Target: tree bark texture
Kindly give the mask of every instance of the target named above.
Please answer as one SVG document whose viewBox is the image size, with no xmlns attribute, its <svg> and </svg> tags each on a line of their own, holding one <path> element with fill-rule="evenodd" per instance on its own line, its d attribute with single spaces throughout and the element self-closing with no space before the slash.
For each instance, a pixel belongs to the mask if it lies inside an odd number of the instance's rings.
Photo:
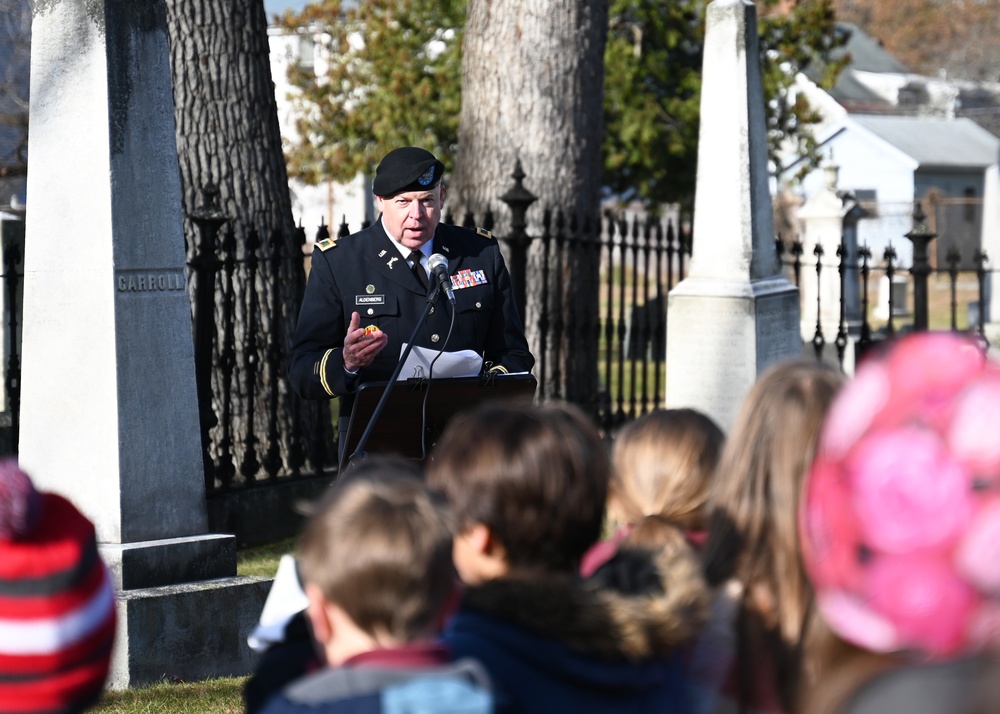
<svg viewBox="0 0 1000 714">
<path fill-rule="evenodd" d="M 231 230 L 236 260 L 228 303 L 224 268 L 216 275 L 216 333 L 212 372 L 213 412 L 220 423 L 212 428 L 210 455 L 224 478 L 227 471 L 237 482 L 298 470 L 297 458 L 289 457 L 290 439 L 305 428 L 300 419 L 322 419 L 318 405 L 300 407 L 287 388 L 284 370 L 297 315 L 303 281 L 301 239 L 294 226 L 268 54 L 267 21 L 262 0 L 167 0 L 177 143 L 184 201 L 185 231 L 189 262 L 194 258 L 200 232 L 191 216 L 203 207 L 203 190 L 213 184 L 218 190 L 218 206 L 227 221 L 218 239 Z M 225 321 L 230 317 L 236 320 L 227 344 Z M 224 392 L 231 395 L 231 405 L 222 404 Z M 222 424 L 222 414 L 230 415 L 229 426 Z"/>
<path fill-rule="evenodd" d="M 544 211 L 563 216 L 567 229 L 575 223 L 579 239 L 585 226 L 598 226 L 600 206 L 604 50 L 607 36 L 608 0 L 470 0 L 463 49 L 462 103 L 456 168 L 450 188 L 449 208 L 459 217 L 469 212 L 480 218 L 489 207 L 496 217 L 495 232 L 502 237 L 509 229 L 509 210 L 498 198 L 511 187 L 515 163 L 519 158 L 527 177 L 523 185 L 539 198 L 528 213 L 529 235 L 540 236 Z M 549 260 L 546 277 L 540 240 L 532 241 L 525 284 L 527 301 L 525 329 L 537 360 L 544 351 L 547 375 L 542 385 L 542 396 L 572 398 L 596 392 L 596 357 L 568 349 L 570 331 L 542 346 L 539 322 L 543 316 L 579 330 L 593 330 L 598 304 L 599 253 L 571 240 L 564 251 Z M 550 278 L 550 289 L 542 290 L 545 277 Z"/>
</svg>

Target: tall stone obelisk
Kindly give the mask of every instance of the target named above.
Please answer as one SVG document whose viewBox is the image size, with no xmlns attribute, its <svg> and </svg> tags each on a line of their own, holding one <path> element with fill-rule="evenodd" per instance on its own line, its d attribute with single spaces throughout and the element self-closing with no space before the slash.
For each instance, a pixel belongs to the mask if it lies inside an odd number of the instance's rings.
<svg viewBox="0 0 1000 714">
<path fill-rule="evenodd" d="M 32 31 L 29 198 L 26 221 L 20 462 L 40 487 L 67 495 L 95 524 L 101 551 L 119 586 L 119 627 L 111 685 L 120 687 L 173 675 L 187 678 L 247 671 L 251 653 L 246 649 L 247 607 L 259 607 L 266 589 L 235 578 L 235 537 L 209 534 L 195 377 L 191 316 L 187 287 L 180 179 L 176 145 L 164 0 L 35 0 Z"/>
<path fill-rule="evenodd" d="M 781 273 L 776 251 L 768 172 L 767 141 L 759 57 L 756 8 L 749 0 L 716 0 L 708 5 L 702 79 L 701 116 L 693 234 L 693 249 L 689 275 L 668 294 L 667 407 L 695 407 L 711 416 L 728 431 L 747 392 L 761 371 L 777 360 L 801 355 L 798 291 Z"/>
</svg>

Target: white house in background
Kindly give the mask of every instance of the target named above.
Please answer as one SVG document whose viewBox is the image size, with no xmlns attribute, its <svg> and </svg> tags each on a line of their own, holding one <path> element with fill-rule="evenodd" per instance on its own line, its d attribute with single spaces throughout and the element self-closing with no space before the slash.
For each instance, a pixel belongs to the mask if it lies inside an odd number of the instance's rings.
<svg viewBox="0 0 1000 714">
<path fill-rule="evenodd" d="M 911 244 L 904 236 L 912 227 L 913 201 L 922 200 L 931 228 L 937 232 L 938 265 L 945 267 L 944 255 L 954 245 L 963 256 L 963 266 L 970 265 L 973 251 L 984 246 L 984 237 L 1000 233 L 1000 197 L 998 193 L 998 165 L 1000 161 L 1000 139 L 972 120 L 955 116 L 974 96 L 984 107 L 992 103 L 1000 110 L 1000 85 L 952 82 L 913 74 L 856 27 L 845 26 L 852 34 L 846 49 L 853 59 L 831 92 L 822 91 L 805 75 L 797 77 L 797 91 L 802 92 L 823 117 L 815 132 L 829 163 L 839 166 L 838 190 L 852 192 L 870 215 L 858 224 L 858 243 L 867 244 L 877 260 L 890 243 L 905 266 L 911 261 Z M 794 189 L 806 201 L 826 185 L 821 168 L 806 176 Z M 788 181 L 797 166 L 791 159 L 777 182 Z"/>
<path fill-rule="evenodd" d="M 955 247 L 963 257 L 963 266 L 971 267 L 973 251 L 982 247 L 984 232 L 998 230 L 997 172 L 1000 159 L 1000 139 L 967 118 L 939 119 L 924 117 L 873 115 L 846 115 L 823 142 L 826 154 L 839 168 L 838 190 L 852 192 L 869 214 L 858 226 L 858 243 L 866 243 L 879 258 L 891 242 L 902 261 L 908 265 L 911 257 L 910 242 L 903 237 L 911 229 L 914 200 L 921 200 L 931 228 L 940 235 L 936 242 L 938 265 L 945 267 L 945 255 L 950 248 Z M 802 194 L 810 197 L 825 185 L 822 171 L 814 171 L 802 181 Z"/>
<path fill-rule="evenodd" d="M 371 182 L 367 177 L 360 175 L 347 185 L 327 180 L 314 187 L 296 179 L 289 179 L 293 215 L 296 221 L 304 227 L 309 241 L 313 241 L 320 226 L 326 224 L 334 237 L 345 220 L 352 232 L 361 228 L 363 222 L 374 220 L 374 204 L 371 192 Z M 284 144 L 297 140 L 298 135 L 294 125 L 290 97 L 295 90 L 288 81 L 288 67 L 294 61 L 299 60 L 305 63 L 315 63 L 317 74 L 323 73 L 322 58 L 315 52 L 312 36 L 305 34 L 293 34 L 275 26 L 268 29 L 271 74 L 274 83 L 280 129 Z"/>
</svg>

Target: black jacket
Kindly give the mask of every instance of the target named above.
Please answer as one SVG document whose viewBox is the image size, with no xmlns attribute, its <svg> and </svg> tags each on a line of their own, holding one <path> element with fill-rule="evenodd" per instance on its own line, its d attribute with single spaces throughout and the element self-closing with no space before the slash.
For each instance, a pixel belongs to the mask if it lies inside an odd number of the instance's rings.
<svg viewBox="0 0 1000 714">
<path fill-rule="evenodd" d="M 359 383 L 387 380 L 394 370 L 402 344 L 408 340 L 426 304 L 426 294 L 379 222 L 313 253 L 312 266 L 299 316 L 289 364 L 289 378 L 293 389 L 301 398 L 320 399 L 350 395 Z M 447 345 L 447 351 L 473 350 L 481 354 L 486 362 L 501 366 L 510 372 L 528 372 L 533 364 L 514 299 L 510 277 L 496 241 L 486 233 L 439 223 L 432 249 L 448 258 L 448 272 L 469 286 L 455 289 L 457 315 L 454 330 Z M 360 313 L 362 327 L 373 324 L 388 335 L 388 344 L 369 366 L 361 369 L 356 379 L 350 379 L 344 370 L 342 355 L 343 342 L 353 311 Z M 442 297 L 413 344 L 439 350 L 449 330 L 451 304 Z"/>
</svg>

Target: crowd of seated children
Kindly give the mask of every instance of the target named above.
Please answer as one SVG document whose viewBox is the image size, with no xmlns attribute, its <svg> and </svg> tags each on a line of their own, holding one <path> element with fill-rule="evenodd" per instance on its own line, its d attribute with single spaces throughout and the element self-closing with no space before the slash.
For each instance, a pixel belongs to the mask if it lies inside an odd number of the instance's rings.
<svg viewBox="0 0 1000 714">
<path fill-rule="evenodd" d="M 392 652 L 407 640 L 443 653 L 437 665 L 498 712 L 659 712 L 785 714 L 980 714 L 1000 707 L 1000 429 L 1000 366 L 988 361 L 979 345 L 964 338 L 932 334 L 906 337 L 865 361 L 852 380 L 818 362 L 793 360 L 773 365 L 752 386 L 727 437 L 707 416 L 692 410 L 656 410 L 621 431 L 610 454 L 590 421 L 573 406 L 488 404 L 459 415 L 448 426 L 426 466 L 426 485 L 448 499 L 445 568 L 463 583 L 455 609 L 442 602 L 431 610 L 446 617 L 400 639 L 382 639 L 386 628 L 366 631 L 362 652 Z M 308 617 L 318 642 L 330 642 L 337 598 L 313 583 Z M 330 668 L 286 689 L 281 702 L 357 666 L 323 647 Z M 303 550 L 302 574 L 342 571 L 329 552 L 316 550 L 308 565 Z M 363 549 L 369 528 L 352 524 L 343 537 L 351 550 Z M 390 581 L 368 580 L 357 592 L 380 593 Z M 616 526 L 610 541 L 598 543 L 606 517 Z M 329 540 L 333 531 L 311 526 L 317 543 Z"/>
</svg>

